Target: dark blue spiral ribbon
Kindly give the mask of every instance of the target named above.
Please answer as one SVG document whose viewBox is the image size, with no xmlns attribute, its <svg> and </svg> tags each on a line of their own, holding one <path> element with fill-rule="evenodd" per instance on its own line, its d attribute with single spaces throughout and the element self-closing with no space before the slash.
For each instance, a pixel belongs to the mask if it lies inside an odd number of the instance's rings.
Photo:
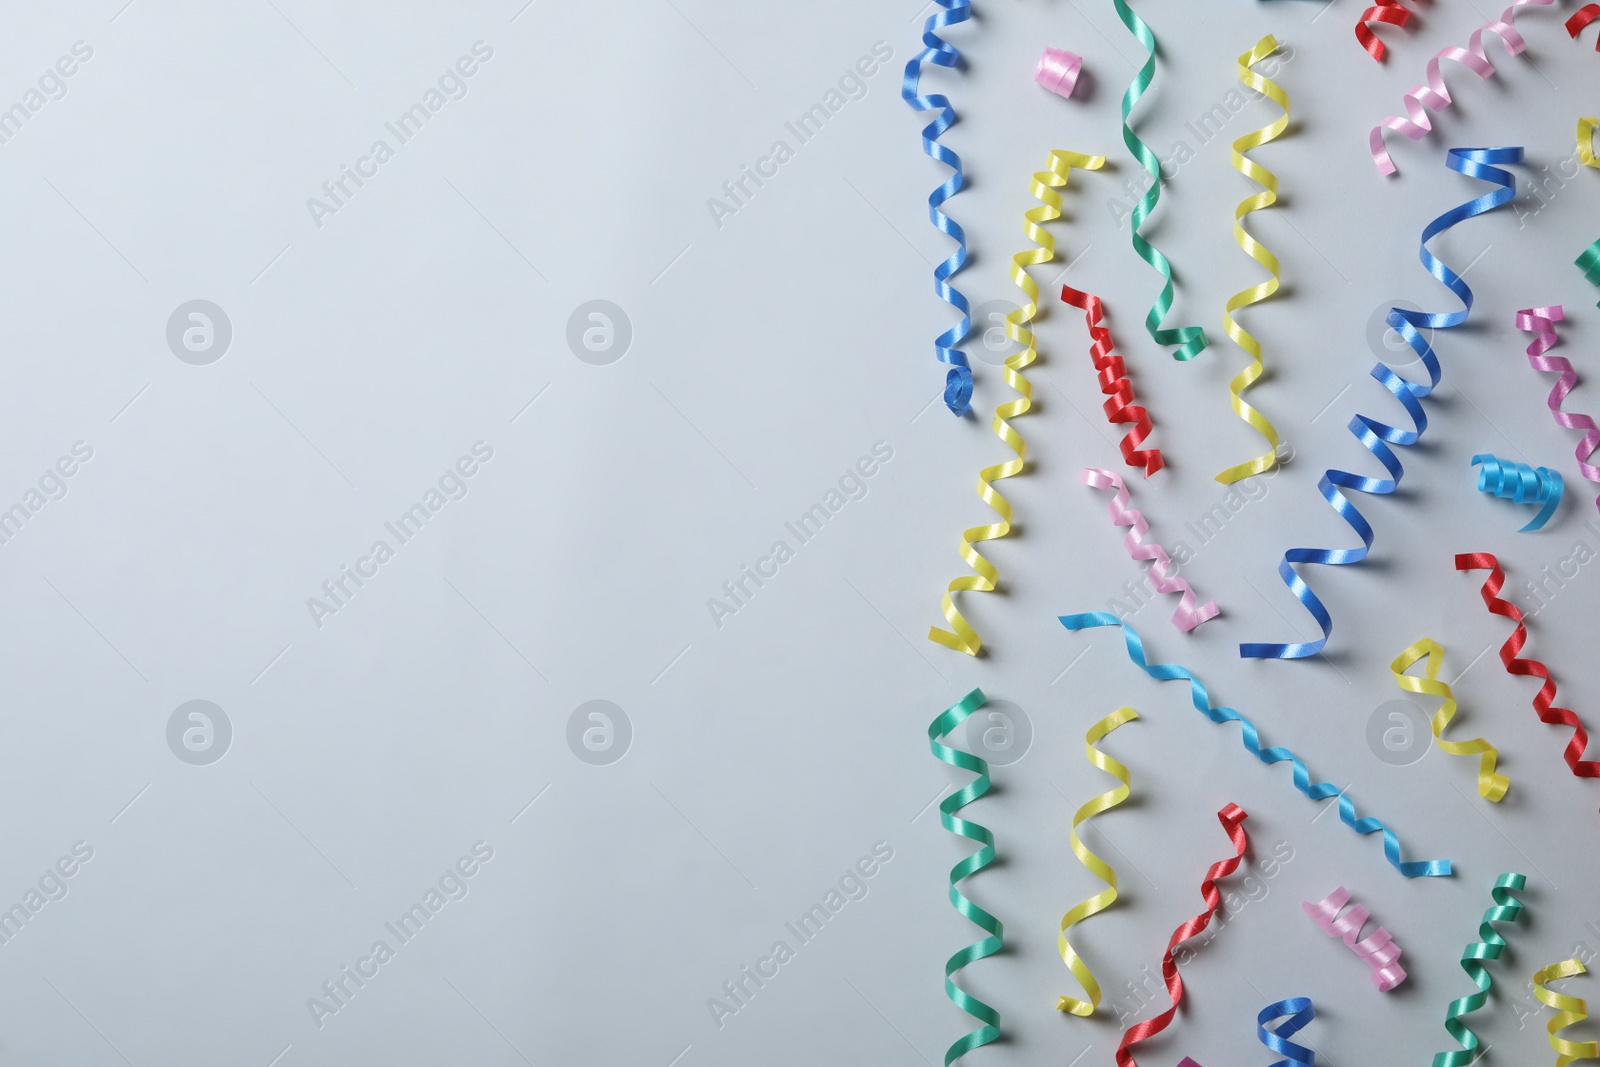
<svg viewBox="0 0 1600 1067">
<path fill-rule="evenodd" d="M 951 149 L 938 143 L 938 138 L 956 122 L 957 116 L 947 97 L 939 94 L 919 95 L 918 85 L 924 62 L 950 68 L 962 66 L 962 54 L 938 36 L 938 30 L 970 19 L 970 0 L 934 0 L 943 9 L 929 16 L 922 35 L 924 50 L 906 64 L 901 91 L 902 98 L 916 111 L 936 111 L 932 120 L 922 131 L 923 150 L 929 157 L 950 167 L 954 173 L 929 195 L 929 217 L 935 227 L 957 242 L 957 248 L 934 269 L 935 292 L 961 314 L 961 321 L 934 340 L 937 360 L 950 365 L 943 394 L 947 407 L 958 416 L 969 412 L 974 379 L 966 356 L 959 348 L 970 332 L 970 306 L 964 295 L 949 283 L 949 279 L 963 268 L 968 257 L 963 229 L 941 211 L 941 205 L 965 186 L 960 157 Z"/>
<path fill-rule="evenodd" d="M 1406 877 L 1451 875 L 1452 866 L 1449 860 L 1401 861 L 1399 838 L 1382 822 L 1373 817 L 1357 818 L 1353 802 L 1344 792 L 1326 782 L 1312 783 L 1307 767 L 1293 752 L 1283 747 L 1262 748 L 1257 730 L 1250 720 L 1229 707 L 1211 707 L 1206 687 L 1185 668 L 1172 664 L 1148 664 L 1141 639 L 1135 630 L 1109 613 L 1091 612 L 1059 617 L 1062 624 L 1070 631 L 1106 626 L 1119 626 L 1123 633 L 1129 658 L 1150 676 L 1160 681 L 1185 680 L 1190 683 L 1192 705 L 1214 723 L 1239 722 L 1241 729 L 1241 740 L 1245 749 L 1267 765 L 1287 761 L 1292 764 L 1294 787 L 1313 801 L 1337 797 L 1341 821 L 1359 834 L 1382 833 L 1386 859 Z"/>
<path fill-rule="evenodd" d="M 1438 387 L 1443 374 L 1437 356 L 1422 331 L 1460 326 L 1466 321 L 1474 299 L 1465 281 L 1430 251 L 1426 242 L 1454 225 L 1509 203 L 1515 196 L 1515 176 L 1493 164 L 1518 163 L 1523 157 L 1522 147 L 1451 148 L 1446 166 L 1464 175 L 1493 183 L 1498 188 L 1448 211 L 1429 223 L 1422 233 L 1419 256 L 1424 267 L 1463 303 L 1462 311 L 1426 313 L 1395 307 L 1386 321 L 1414 351 L 1429 375 L 1427 384 L 1412 383 L 1380 361 L 1369 372 L 1403 407 L 1415 426 L 1414 431 L 1394 427 L 1362 414 L 1354 415 L 1347 427 L 1384 467 L 1389 478 L 1372 478 L 1329 468 L 1317 483 L 1322 497 L 1361 538 L 1362 546 L 1351 549 L 1292 548 L 1286 552 L 1278 569 L 1284 584 L 1321 627 L 1322 638 L 1308 643 L 1241 643 L 1240 653 L 1243 658 L 1299 659 L 1315 655 L 1325 648 L 1333 626 L 1329 612 L 1296 571 L 1293 564 L 1349 565 L 1366 559 L 1374 542 L 1374 530 L 1341 489 L 1376 495 L 1394 494 L 1403 475 L 1403 466 L 1391 446 L 1414 446 L 1428 427 L 1421 401 Z"/>
<path fill-rule="evenodd" d="M 1472 459 L 1472 464 L 1479 467 L 1477 483 L 1478 490 L 1518 504 L 1532 504 L 1540 507 L 1539 512 L 1518 532 L 1533 532 L 1543 528 L 1559 507 L 1564 493 L 1564 481 L 1560 473 L 1541 466 L 1536 468 L 1524 463 L 1502 460 L 1490 454 L 1477 454 Z"/>
<path fill-rule="evenodd" d="M 1317 1016 L 1310 998 L 1299 997 L 1282 1000 L 1267 1006 L 1258 1015 L 1258 1038 L 1267 1048 L 1285 1057 L 1272 1063 L 1269 1067 L 1314 1067 L 1315 1059 L 1313 1051 L 1288 1039 Z M 1286 1020 L 1274 1030 L 1268 1028 L 1268 1023 L 1280 1019 Z"/>
</svg>

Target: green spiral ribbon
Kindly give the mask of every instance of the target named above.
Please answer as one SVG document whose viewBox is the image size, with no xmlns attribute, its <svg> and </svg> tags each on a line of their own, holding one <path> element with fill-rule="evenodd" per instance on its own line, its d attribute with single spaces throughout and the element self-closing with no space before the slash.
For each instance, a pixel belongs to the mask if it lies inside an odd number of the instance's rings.
<svg viewBox="0 0 1600 1067">
<path fill-rule="evenodd" d="M 1507 872 L 1497 879 L 1491 892 L 1494 904 L 1486 910 L 1479 931 L 1479 941 L 1466 946 L 1460 960 L 1462 968 L 1478 987 L 1477 992 L 1451 1002 L 1447 1009 L 1445 1028 L 1463 1048 L 1435 1054 L 1430 1067 L 1468 1067 L 1483 1053 L 1479 1039 L 1461 1020 L 1462 1016 L 1479 1010 L 1486 1003 L 1492 984 L 1485 962 L 1498 959 L 1508 944 L 1491 924 L 1517 922 L 1525 908 L 1512 894 L 1512 890 L 1521 891 L 1526 883 L 1525 875 Z"/>
<path fill-rule="evenodd" d="M 943 1061 L 947 1067 L 966 1054 L 999 1038 L 1000 1013 L 956 985 L 952 976 L 967 965 L 1000 952 L 1003 942 L 1002 922 L 962 895 L 956 883 L 994 863 L 996 855 L 992 832 L 978 824 L 957 817 L 955 813 L 990 790 L 989 766 L 983 758 L 941 743 L 941 739 L 959 727 L 973 713 L 987 702 L 981 689 L 976 689 L 937 716 L 927 729 L 932 753 L 942 762 L 974 773 L 977 777 L 940 803 L 941 822 L 946 830 L 980 843 L 982 847 L 953 866 L 949 875 L 949 900 L 958 913 L 991 935 L 952 954 L 945 964 L 945 991 L 952 1003 L 984 1024 L 950 1044 Z"/>
<path fill-rule="evenodd" d="M 1147 330 L 1158 344 L 1181 346 L 1173 354 L 1175 359 L 1186 362 L 1207 348 L 1208 340 L 1203 329 L 1197 325 L 1163 330 L 1161 324 L 1173 306 L 1175 289 L 1172 269 L 1168 258 L 1140 235 L 1140 228 L 1158 204 L 1161 187 L 1160 165 L 1156 156 L 1133 131 L 1128 121 L 1131 111 L 1154 80 L 1157 44 L 1150 27 L 1122 0 L 1113 0 L 1117 13 L 1125 26 L 1147 51 L 1147 58 L 1122 97 L 1121 108 L 1123 141 L 1151 177 L 1152 184 L 1134 208 L 1130 219 L 1132 245 L 1139 256 L 1163 276 L 1164 286 L 1146 317 Z"/>
</svg>

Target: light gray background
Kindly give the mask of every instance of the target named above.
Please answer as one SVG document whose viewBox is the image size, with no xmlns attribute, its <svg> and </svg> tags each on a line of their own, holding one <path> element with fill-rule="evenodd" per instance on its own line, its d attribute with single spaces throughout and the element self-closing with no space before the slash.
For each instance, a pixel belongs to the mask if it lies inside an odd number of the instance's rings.
<svg viewBox="0 0 1600 1067">
<path fill-rule="evenodd" d="M 79 840 L 95 854 L 0 952 L 0 1062 L 24 1064 L 932 1064 L 969 1024 L 940 990 L 943 959 L 978 936 L 945 902 L 946 871 L 969 847 L 939 828 L 934 802 L 962 779 L 928 754 L 926 723 L 974 685 L 1024 710 L 1034 741 L 968 816 L 994 829 L 1004 861 L 965 888 L 1006 922 L 1007 950 L 961 978 L 1003 1013 L 1007 1041 L 971 1059 L 1021 1064 L 1108 1063 L 1120 1028 L 1057 1014 L 1055 996 L 1078 992 L 1054 950 L 1060 913 L 1098 887 L 1065 845 L 1072 810 L 1111 783 L 1082 760 L 1083 730 L 1123 702 L 1143 713 L 1105 744 L 1134 771 L 1135 800 L 1086 832 L 1123 876 L 1124 899 L 1075 937 L 1111 997 L 1147 1016 L 1125 990 L 1199 902 L 1199 876 L 1228 846 L 1212 812 L 1238 801 L 1258 849 L 1294 855 L 1185 972 L 1191 991 L 1177 1026 L 1141 1050 L 1144 1062 L 1265 1063 L 1253 1016 L 1266 1001 L 1306 993 L 1320 1013 L 1305 1037 L 1326 1064 L 1417 1062 L 1444 1047 L 1444 1005 L 1473 987 L 1457 966 L 1501 870 L 1527 872 L 1529 912 L 1495 981 L 1525 1013 L 1527 976 L 1596 938 L 1595 791 L 1558 762 L 1565 733 L 1541 726 L 1490 650 L 1508 633 L 1451 565 L 1454 551 L 1498 551 L 1525 606 L 1523 580 L 1600 541 L 1569 433 L 1552 424 L 1511 315 L 1526 304 L 1566 304 L 1563 348 L 1588 378 L 1571 405 L 1591 412 L 1599 312 L 1572 259 L 1596 234 L 1594 174 L 1551 185 L 1542 211 L 1526 183 L 1571 157 L 1574 118 L 1595 108 L 1593 46 L 1568 41 L 1552 8 L 1522 13 L 1530 49 L 1486 83 L 1450 66 L 1457 101 L 1425 143 L 1394 145 L 1400 178 L 1379 179 L 1364 140 L 1434 54 L 1489 17 L 1479 3 L 1431 5 L 1381 68 L 1352 39 L 1360 3 L 1140 3 L 1168 50 L 1136 126 L 1162 156 L 1234 85 L 1234 58 L 1269 31 L 1295 50 L 1278 77 L 1294 102 L 1292 134 L 1255 154 L 1282 178 L 1285 205 L 1251 224 L 1284 262 L 1285 296 L 1248 314 L 1272 374 L 1252 394 L 1298 455 L 1185 569 L 1225 616 L 1184 637 L 1162 601 L 1135 616 L 1156 659 L 1179 661 L 1401 833 L 1408 858 L 1452 857 L 1455 879 L 1410 881 L 1272 770 L 1128 663 L 1113 631 L 1068 636 L 1054 616 L 1098 608 L 1140 574 L 1078 469 L 1120 464 L 1099 406 L 1080 314 L 1046 300 L 1027 475 L 1005 483 L 1019 530 L 991 550 L 1005 593 L 961 602 L 990 648 L 977 662 L 926 642 L 964 527 L 990 519 L 971 491 L 977 468 L 1007 455 L 986 424 L 943 412 L 930 340 L 952 320 L 930 291 L 930 267 L 951 245 L 925 222 L 925 196 L 947 173 L 924 157 L 897 82 L 928 13 L 900 0 L 749 5 L 702 0 L 425 4 L 101 0 L 47 11 L 15 4 L 0 46 L 0 102 L 9 107 L 78 40 L 94 55 L 0 152 L 0 344 L 0 506 L 18 502 L 77 440 L 94 455 L 0 552 L 6 694 L 0 905 L 16 902 Z M 1174 324 L 1205 324 L 1214 346 L 1193 364 L 1176 365 L 1139 325 L 1158 287 L 1106 206 L 1137 169 L 1119 142 L 1116 101 L 1142 56 L 1102 0 L 1005 0 L 950 33 L 971 64 L 926 80 L 954 96 L 970 188 L 951 204 L 975 252 L 959 282 L 974 302 L 1010 299 L 1029 176 L 1055 147 L 1109 154 L 1105 175 L 1074 175 L 1058 237 L 1074 284 L 1101 294 L 1170 466 L 1134 496 L 1169 548 L 1227 492 L 1210 478 L 1258 445 L 1227 407 L 1226 382 L 1245 362 L 1219 331 L 1223 301 L 1262 275 L 1229 236 L 1233 205 L 1254 188 L 1229 167 L 1226 143 L 1277 114 L 1256 100 L 1176 174 L 1149 232 L 1182 275 Z M 1457 305 L 1415 262 L 1424 223 L 1487 188 L 1443 169 L 1448 144 L 1526 144 L 1518 207 L 1458 227 L 1434 245 L 1478 293 L 1471 324 L 1438 339 L 1447 372 L 1399 498 L 1360 502 L 1378 529 L 1373 563 L 1312 575 L 1337 622 L 1330 656 L 1306 663 L 1240 662 L 1235 644 L 1315 634 L 1273 573 L 1285 546 L 1352 543 L 1312 486 L 1327 464 L 1377 472 L 1343 427 L 1353 412 L 1397 413 L 1365 371 L 1386 349 L 1367 324 L 1395 300 L 1440 311 Z M 1473 795 L 1473 763 L 1434 752 L 1402 769 L 1368 746 L 1368 724 L 1398 693 L 1386 665 L 1423 634 L 1445 642 L 1466 736 L 1489 735 L 1514 785 L 1499 807 Z M 715 627 L 706 603 L 881 440 L 894 459 L 736 615 Z M 725 1026 L 706 1005 L 879 840 L 894 859 Z M 480 39 L 494 56 L 338 213 L 315 225 L 306 203 Z M 495 852 L 453 901 L 319 1029 L 306 1005 L 479 840 Z M 316 625 L 306 604 L 480 440 L 494 458 L 334 616 Z M 706 205 L 880 41 L 894 58 L 735 215 L 716 226 Z M 1531 649 L 1558 672 L 1563 702 L 1596 720 L 1590 566 L 1533 619 Z M 1298 909 L 1344 883 L 1403 946 L 1411 981 L 1388 996 Z M 1526 513 L 1475 493 L 1467 458 L 1480 450 L 1561 469 L 1573 496 L 1547 533 L 1517 535 Z M 225 308 L 234 338 L 221 360 L 195 367 L 168 350 L 166 320 L 193 298 Z M 222 760 L 193 767 L 167 747 L 168 716 L 194 698 L 224 708 L 234 735 Z M 567 348 L 568 316 L 594 298 L 623 307 L 634 337 L 619 362 L 591 366 Z M 568 749 L 568 717 L 596 698 L 623 708 L 634 733 L 624 759 L 596 767 Z M 1543 1021 L 1501 1005 L 1472 1019 L 1500 1063 L 1545 1061 Z M 1029 80 L 1045 44 L 1083 53 L 1086 84 L 1067 102 Z M 1009 397 L 994 369 L 977 359 L 980 412 Z"/>
</svg>

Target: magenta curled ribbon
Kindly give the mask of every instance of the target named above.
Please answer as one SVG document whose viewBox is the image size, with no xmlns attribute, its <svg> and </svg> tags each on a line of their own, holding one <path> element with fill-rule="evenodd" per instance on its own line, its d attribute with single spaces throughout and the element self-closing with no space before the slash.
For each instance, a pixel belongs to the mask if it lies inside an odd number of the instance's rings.
<svg viewBox="0 0 1600 1067">
<path fill-rule="evenodd" d="M 1600 468 L 1585 461 L 1600 448 L 1600 428 L 1591 416 L 1579 413 L 1569 413 L 1562 410 L 1565 400 L 1578 383 L 1577 375 L 1571 363 L 1564 357 L 1546 355 L 1559 341 L 1554 324 L 1563 319 L 1562 306 L 1555 305 L 1546 307 L 1521 309 L 1515 315 L 1517 329 L 1538 334 L 1526 349 L 1528 362 L 1535 370 L 1557 374 L 1558 378 L 1549 395 L 1547 404 L 1555 422 L 1565 428 L 1583 430 L 1583 436 L 1575 450 L 1575 458 L 1584 477 L 1594 482 L 1600 482 Z M 1595 504 L 1600 509 L 1600 497 Z"/>
<path fill-rule="evenodd" d="M 1403 982 L 1408 975 L 1400 964 L 1401 949 L 1395 945 L 1386 929 L 1380 926 L 1368 937 L 1357 941 L 1363 926 L 1369 918 L 1369 911 L 1361 905 L 1350 906 L 1341 917 L 1339 913 L 1349 904 L 1350 894 L 1343 886 L 1339 886 L 1323 900 L 1315 903 L 1302 902 L 1303 909 L 1329 937 L 1337 937 L 1371 968 L 1371 977 L 1380 992 L 1388 992 Z"/>
<path fill-rule="evenodd" d="M 1181 593 L 1180 603 L 1172 615 L 1172 622 L 1180 631 L 1189 632 L 1202 623 L 1217 616 L 1220 611 L 1212 600 L 1196 608 L 1196 595 L 1186 580 L 1176 576 L 1174 566 L 1166 551 L 1157 543 L 1143 543 L 1149 532 L 1148 524 L 1140 512 L 1130 506 L 1130 497 L 1122 479 L 1114 473 L 1100 468 L 1084 468 L 1082 475 L 1083 483 L 1097 489 L 1114 489 L 1114 495 L 1108 509 L 1114 525 L 1130 527 L 1123 544 L 1133 559 L 1151 561 L 1150 576 L 1155 588 L 1162 593 Z"/>
</svg>

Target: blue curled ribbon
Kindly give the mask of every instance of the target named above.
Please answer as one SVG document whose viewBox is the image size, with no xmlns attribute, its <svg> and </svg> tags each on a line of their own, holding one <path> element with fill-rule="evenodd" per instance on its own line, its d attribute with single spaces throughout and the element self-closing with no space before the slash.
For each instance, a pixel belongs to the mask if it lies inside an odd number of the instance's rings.
<svg viewBox="0 0 1600 1067">
<path fill-rule="evenodd" d="M 1564 481 L 1560 473 L 1541 466 L 1537 468 L 1522 463 L 1502 460 L 1490 454 L 1477 454 L 1472 459 L 1472 466 L 1480 465 L 1477 483 L 1478 490 L 1515 503 L 1540 505 L 1540 511 L 1518 532 L 1533 532 L 1543 528 L 1559 507 L 1564 493 Z"/>
<path fill-rule="evenodd" d="M 1464 280 L 1430 251 L 1426 242 L 1455 225 L 1509 203 L 1515 197 L 1515 176 L 1495 165 L 1521 162 L 1522 147 L 1450 148 L 1445 165 L 1463 175 L 1493 183 L 1499 188 L 1441 214 L 1423 229 L 1419 254 L 1422 265 L 1463 303 L 1462 311 L 1429 313 L 1394 307 L 1386 321 L 1414 351 L 1429 375 L 1427 384 L 1411 383 L 1380 360 L 1369 374 L 1400 402 L 1416 427 L 1413 431 L 1394 427 L 1357 413 L 1347 428 L 1384 467 L 1389 478 L 1372 478 L 1329 468 L 1319 480 L 1317 489 L 1325 500 L 1362 540 L 1360 549 L 1290 548 L 1278 568 L 1281 579 L 1322 629 L 1322 638 L 1311 642 L 1240 644 L 1242 658 L 1300 659 L 1321 653 L 1333 629 L 1330 614 L 1292 564 L 1349 565 L 1365 560 L 1374 542 L 1374 530 L 1341 489 L 1376 495 L 1395 494 L 1404 470 L 1391 445 L 1414 446 L 1428 427 L 1421 401 L 1435 390 L 1443 377 L 1439 361 L 1422 330 L 1457 327 L 1466 321 L 1473 303 L 1472 292 Z"/>
<path fill-rule="evenodd" d="M 1310 998 L 1298 997 L 1279 1001 L 1264 1008 L 1258 1015 L 1258 1038 L 1267 1048 L 1285 1057 L 1272 1063 L 1269 1067 L 1293 1067 L 1298 1064 L 1313 1067 L 1315 1060 L 1313 1051 L 1288 1039 L 1317 1016 Z M 1286 1020 L 1273 1031 L 1266 1024 L 1279 1019 Z"/>
<path fill-rule="evenodd" d="M 964 295 L 948 283 L 950 278 L 964 267 L 968 256 L 963 228 L 940 210 L 942 204 L 965 186 L 960 157 L 951 149 L 938 143 L 938 138 L 958 120 L 948 98 L 940 94 L 920 95 L 918 88 L 923 63 L 928 62 L 951 69 L 962 66 L 962 54 L 938 36 L 937 30 L 970 19 L 970 0 L 934 0 L 943 9 L 929 16 L 923 32 L 924 49 L 905 66 L 901 96 L 915 111 L 937 110 L 933 119 L 922 131 L 923 150 L 927 156 L 952 168 L 952 175 L 929 195 L 929 217 L 935 227 L 956 241 L 958 247 L 933 270 L 936 294 L 961 313 L 961 321 L 934 340 L 937 360 L 951 365 L 945 384 L 944 400 L 948 408 L 959 417 L 968 413 L 973 389 L 973 376 L 966 356 L 959 348 L 971 332 L 970 307 Z"/>
<path fill-rule="evenodd" d="M 1313 801 L 1337 797 L 1341 821 L 1361 835 L 1381 832 L 1387 861 L 1407 878 L 1449 876 L 1453 871 L 1449 860 L 1401 861 L 1399 839 L 1383 822 L 1371 817 L 1357 819 L 1353 802 L 1343 791 L 1326 782 L 1312 783 L 1307 767 L 1293 752 L 1283 747 L 1262 748 L 1257 730 L 1251 721 L 1230 707 L 1212 707 L 1205 686 L 1183 667 L 1172 664 L 1148 665 L 1141 638 L 1135 630 L 1109 613 L 1091 612 L 1059 617 L 1059 621 L 1070 631 L 1106 626 L 1118 626 L 1122 629 L 1129 658 L 1150 676 L 1158 681 L 1185 680 L 1190 682 L 1192 705 L 1214 723 L 1237 722 L 1241 725 L 1241 740 L 1245 749 L 1267 765 L 1287 761 L 1292 763 L 1294 787 Z"/>
</svg>

